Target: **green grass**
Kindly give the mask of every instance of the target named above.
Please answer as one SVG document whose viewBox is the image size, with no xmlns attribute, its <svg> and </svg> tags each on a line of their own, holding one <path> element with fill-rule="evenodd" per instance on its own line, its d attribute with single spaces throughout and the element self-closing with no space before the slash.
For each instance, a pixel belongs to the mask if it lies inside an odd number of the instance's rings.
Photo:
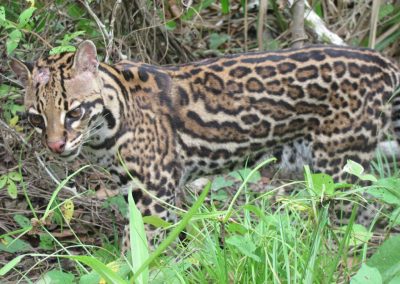
<svg viewBox="0 0 400 284">
<path fill-rule="evenodd" d="M 211 187 L 209 184 L 200 196 L 193 196 L 195 203 L 181 218 L 180 222 L 171 227 L 166 238 L 154 252 L 149 252 L 144 237 L 143 226 L 140 215 L 135 208 L 134 203 L 130 201 L 131 217 L 135 222 L 130 223 L 130 230 L 138 233 L 131 236 L 132 249 L 133 253 L 127 258 L 118 259 L 117 255 L 107 251 L 110 245 L 100 248 L 83 245 L 77 238 L 77 245 L 69 245 L 58 242 L 42 225 L 58 248 L 53 254 L 37 253 L 25 248 L 24 255 L 19 255 L 0 269 L 0 277 L 15 268 L 21 275 L 20 279 L 26 279 L 25 274 L 29 271 L 19 271 L 16 266 L 26 257 L 36 257 L 39 263 L 44 262 L 50 258 L 56 258 L 61 263 L 62 259 L 68 258 L 77 262 L 75 270 L 63 271 L 62 264 L 43 275 L 46 279 L 59 280 L 65 283 L 98 283 L 102 277 L 108 283 L 333 283 L 346 283 L 358 272 L 357 277 L 362 277 L 362 273 L 375 273 L 378 278 L 392 279 L 400 275 L 400 268 L 389 261 L 384 264 L 390 268 L 380 267 L 369 258 L 376 248 L 371 241 L 372 231 L 356 223 L 357 207 L 365 206 L 361 194 L 367 191 L 383 200 L 388 199 L 387 194 L 396 195 L 398 200 L 390 199 L 392 205 L 396 208 L 400 207 L 400 195 L 393 191 L 400 183 L 399 179 L 380 177 L 373 186 L 365 187 L 355 186 L 339 190 L 333 185 L 334 191 L 328 190 L 333 184 L 325 177 L 321 180 L 306 168 L 305 182 L 298 182 L 286 185 L 298 189 L 291 195 L 271 200 L 276 191 L 268 191 L 254 196 L 249 189 L 252 183 L 259 183 L 259 174 L 257 169 L 240 171 L 240 175 L 231 175 L 244 180 L 237 191 L 245 197 L 238 203 L 235 198 L 226 206 L 226 210 L 218 209 L 213 200 L 216 191 L 211 190 L 211 204 L 205 204 L 204 199 Z M 330 215 L 332 204 L 341 200 L 351 201 L 353 210 L 346 226 L 337 226 Z M 82 247 L 88 252 L 79 256 L 73 255 L 69 250 Z M 177 242 L 177 237 L 184 229 L 187 235 L 184 243 Z M 392 246 L 385 259 L 390 259 L 390 254 L 400 249 Z M 16 244 L 9 236 L 1 236 L 3 240 Z M 44 215 L 47 216 L 53 206 L 49 206 Z M 373 263 L 372 268 L 367 265 L 361 267 L 362 263 Z M 55 201 L 57 190 L 50 200 Z M 389 218 L 391 215 L 382 215 L 377 217 Z M 372 176 L 358 173 L 363 178 Z M 220 186 L 217 190 L 229 190 Z M 0 250 L 4 250 L 7 246 L 1 245 Z M 375 166 L 384 165 L 378 161 Z M 19 252 L 18 248 L 13 252 Z"/>
</svg>

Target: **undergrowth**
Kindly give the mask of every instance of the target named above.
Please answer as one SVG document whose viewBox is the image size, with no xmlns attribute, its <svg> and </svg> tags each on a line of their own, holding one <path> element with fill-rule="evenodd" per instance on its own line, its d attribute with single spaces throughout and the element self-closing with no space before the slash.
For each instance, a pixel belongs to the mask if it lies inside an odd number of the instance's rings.
<svg viewBox="0 0 400 284">
<path fill-rule="evenodd" d="M 231 175 L 242 181 L 234 197 L 225 210 L 215 205 L 213 198 L 217 191 L 227 189 L 232 184 L 223 178 L 216 178 L 213 183 L 209 183 L 199 196 L 193 196 L 194 203 L 190 209 L 180 216 L 177 224 L 162 225 L 161 231 L 167 228 L 168 235 L 154 251 L 148 250 L 142 218 L 130 195 L 129 210 L 131 238 L 131 253 L 121 258 L 113 246 L 96 247 L 83 244 L 78 237 L 70 244 L 60 243 L 46 228 L 46 220 L 58 210 L 66 224 L 70 223 L 73 210 L 73 199 L 54 205 L 58 192 L 77 172 L 65 179 L 54 192 L 47 209 L 35 222 L 56 244 L 57 249 L 51 254 L 30 252 L 20 237 L 34 229 L 31 221 L 20 219 L 21 230 L 1 236 L 3 240 L 0 249 L 20 254 L 0 269 L 0 275 L 5 275 L 12 270 L 17 272 L 19 281 L 29 281 L 29 273 L 35 266 L 27 270 L 19 270 L 18 263 L 24 258 L 34 258 L 38 264 L 51 257 L 58 262 L 58 267 L 44 273 L 37 283 L 267 283 L 347 283 L 350 278 L 352 283 L 396 283 L 400 276 L 397 258 L 400 251 L 400 238 L 387 234 L 399 221 L 400 196 L 397 191 L 400 181 L 397 177 L 378 178 L 370 174 L 364 174 L 361 166 L 349 160 L 344 170 L 364 181 L 373 182 L 369 187 L 347 184 L 335 184 L 329 175 L 311 173 L 309 168 L 305 167 L 305 180 L 282 185 L 255 196 L 250 190 L 251 184 L 259 182 L 260 177 L 259 170 L 268 160 L 254 169 L 244 169 Z M 364 198 L 366 193 L 383 203 L 390 204 L 394 209 L 390 216 L 383 210 L 378 212 L 369 228 L 356 223 L 357 210 L 368 205 Z M 353 204 L 350 218 L 337 221 L 332 216 L 332 204 L 344 200 Z M 378 233 L 372 228 L 377 219 L 385 219 L 388 225 L 377 242 Z M 274 192 L 288 186 L 296 189 L 292 195 L 279 198 L 273 201 Z M 76 263 L 65 270 L 66 260 L 72 260 Z M 178 235 L 184 231 L 186 236 L 183 241 L 178 241 Z M 85 253 L 74 255 L 73 250 L 78 247 Z M 211 191 L 211 200 L 207 204 L 203 201 Z M 157 225 L 157 217 L 150 222 Z M 384 168 L 376 168 L 382 172 Z M 236 202 L 240 196 L 242 201 Z"/>
</svg>

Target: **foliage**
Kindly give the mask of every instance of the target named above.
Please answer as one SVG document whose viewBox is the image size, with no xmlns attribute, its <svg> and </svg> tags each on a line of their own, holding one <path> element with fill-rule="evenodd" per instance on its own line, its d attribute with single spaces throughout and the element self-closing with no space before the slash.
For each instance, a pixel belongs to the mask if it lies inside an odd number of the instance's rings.
<svg viewBox="0 0 400 284">
<path fill-rule="evenodd" d="M 372 182 L 372 186 L 365 187 L 355 184 L 335 184 L 329 175 L 306 172 L 304 180 L 282 185 L 255 197 L 249 189 L 252 185 L 262 183 L 260 171 L 247 168 L 214 178 L 211 187 L 211 204 L 203 204 L 203 196 L 194 195 L 193 199 L 197 201 L 181 223 L 173 225 L 155 216 L 139 217 L 136 211 L 131 230 L 136 230 L 144 224 L 151 224 L 164 230 L 173 230 L 160 248 L 148 257 L 144 243 L 132 241 L 134 252 L 140 250 L 143 258 L 130 257 L 118 259 L 118 238 L 109 241 L 107 236 L 95 236 L 102 241 L 101 247 L 85 245 L 71 227 L 76 219 L 76 207 L 83 202 L 59 197 L 60 189 L 76 177 L 69 175 L 56 190 L 48 190 L 48 198 L 29 196 L 23 192 L 33 171 L 27 172 L 8 169 L 0 174 L 0 190 L 7 190 L 6 197 L 15 198 L 24 194 L 29 203 L 40 203 L 30 207 L 32 212 L 14 216 L 16 229 L 0 236 L 0 252 L 15 256 L 0 269 L 0 276 L 6 276 L 17 270 L 19 277 L 31 277 L 32 270 L 20 271 L 22 262 L 29 258 L 37 260 L 34 268 L 42 264 L 49 266 L 48 259 L 58 259 L 45 274 L 35 283 L 98 283 L 102 281 L 127 282 L 139 277 L 152 283 L 253 283 L 276 282 L 284 283 L 315 282 L 345 282 L 351 278 L 352 283 L 392 283 L 399 279 L 397 262 L 398 238 L 389 238 L 369 260 L 372 229 L 356 224 L 355 217 L 357 204 L 364 204 L 363 194 L 368 193 L 377 200 L 395 209 L 386 216 L 384 212 L 376 218 L 388 218 L 392 225 L 398 225 L 400 212 L 399 180 L 394 172 L 388 177 L 365 174 L 362 166 L 350 161 L 345 170 L 360 180 Z M 52 1 L 6 1 L 0 3 L 0 27 L 4 56 L 13 56 L 30 61 L 48 49 L 52 54 L 74 50 L 75 44 L 83 39 L 92 39 L 96 44 L 102 58 L 109 52 L 112 61 L 127 57 L 159 64 L 182 63 L 190 60 L 222 54 L 260 49 L 256 39 L 259 13 L 257 9 L 245 5 L 253 1 L 220 1 L 210 0 L 188 1 L 124 1 L 123 7 L 113 17 L 114 1 L 88 1 L 99 23 L 81 1 L 62 0 Z M 351 44 L 368 46 L 370 7 L 362 1 L 341 1 L 333 3 L 325 1 L 309 1 L 318 15 L 327 21 L 327 25 Z M 5 75 L 0 80 L 0 117 L 15 130 L 23 133 L 22 97 L 17 84 L 11 78 L 6 60 L 1 60 L 0 69 Z M 383 3 L 379 12 L 376 49 L 395 57 L 399 57 L 400 21 L 400 7 L 389 2 Z M 269 6 L 267 21 L 264 25 L 265 45 L 269 50 L 289 46 L 289 11 L 280 5 L 283 1 L 272 0 Z M 349 224 L 335 227 L 329 213 L 329 206 L 344 200 L 350 202 L 354 209 Z M 103 208 L 117 208 L 124 217 L 131 208 L 120 196 L 105 201 Z M 58 239 L 49 229 L 54 223 L 63 225 L 63 229 L 73 231 L 73 242 Z M 273 199 L 275 191 L 288 187 L 294 187 L 293 194 Z M 76 261 L 75 269 L 64 271 L 61 262 L 65 257 Z M 39 245 L 32 249 L 27 233 L 38 236 Z M 175 239 L 185 228 L 186 234 L 185 246 Z M 174 14 L 171 5 L 176 2 L 180 13 Z M 238 193 L 229 203 L 233 190 Z M 77 250 L 86 256 L 74 256 Z M 245 200 L 237 203 L 239 197 Z"/>
</svg>

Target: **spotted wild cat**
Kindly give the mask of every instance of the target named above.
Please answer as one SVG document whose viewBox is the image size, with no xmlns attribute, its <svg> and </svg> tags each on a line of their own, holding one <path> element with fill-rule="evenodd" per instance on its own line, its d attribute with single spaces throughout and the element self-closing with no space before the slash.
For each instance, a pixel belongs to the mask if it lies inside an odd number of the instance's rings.
<svg viewBox="0 0 400 284">
<path fill-rule="evenodd" d="M 108 169 L 122 188 L 126 189 L 130 181 L 116 154 L 121 154 L 131 174 L 139 179 L 150 193 L 169 203 L 174 204 L 178 190 L 188 182 L 200 176 L 219 173 L 243 165 L 247 160 L 256 161 L 264 155 L 273 155 L 279 158 L 284 168 L 289 171 L 297 171 L 303 162 L 310 165 L 315 170 L 331 174 L 337 179 L 343 178 L 341 171 L 348 158 L 366 165 L 370 162 L 378 142 L 392 129 L 400 137 L 400 99 L 389 100 L 400 83 L 400 71 L 396 65 L 373 50 L 338 46 L 316 46 L 259 53 L 247 53 L 203 60 L 198 62 L 169 67 L 160 67 L 132 61 L 122 61 L 112 66 L 98 62 L 96 47 L 91 41 L 83 41 L 75 53 L 65 53 L 41 58 L 31 65 L 14 59 L 9 64 L 26 88 L 25 103 L 30 123 L 42 134 L 43 145 L 61 158 L 72 160 L 83 150 L 95 163 Z M 134 197 L 143 214 L 171 218 L 166 208 L 138 189 L 134 189 Z"/>
</svg>

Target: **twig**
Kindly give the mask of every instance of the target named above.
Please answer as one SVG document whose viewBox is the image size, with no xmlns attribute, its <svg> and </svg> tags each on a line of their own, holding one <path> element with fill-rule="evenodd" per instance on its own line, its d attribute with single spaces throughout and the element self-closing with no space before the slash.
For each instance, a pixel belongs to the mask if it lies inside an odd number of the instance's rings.
<svg viewBox="0 0 400 284">
<path fill-rule="evenodd" d="M 267 10 L 268 4 L 268 0 L 260 0 L 259 15 L 258 26 L 257 31 L 257 35 L 258 47 L 260 51 L 264 50 L 263 38 L 264 24 L 266 24 Z"/>
<path fill-rule="evenodd" d="M 122 0 L 117 0 L 113 8 L 112 14 L 112 18 L 110 24 L 110 29 L 108 41 L 109 41 L 106 50 L 106 56 L 104 61 L 108 64 L 109 56 L 111 54 L 113 45 L 114 37 L 114 26 L 116 18 L 117 12 L 122 2 Z"/>
<path fill-rule="evenodd" d="M 373 0 L 371 16 L 370 25 L 369 42 L 369 46 L 370 48 L 374 48 L 376 43 L 376 36 L 378 20 L 379 13 L 379 9 L 381 2 L 381 0 Z"/>
<path fill-rule="evenodd" d="M 310 6 L 307 1 L 303 0 L 305 5 L 304 10 L 304 22 L 306 27 L 310 29 L 316 34 L 317 38 L 320 42 L 324 42 L 339 45 L 346 45 L 346 43 L 337 35 L 331 31 L 327 28 L 324 22 L 313 10 Z M 293 7 L 295 0 L 288 0 L 289 7 Z"/>
<path fill-rule="evenodd" d="M 292 47 L 298 48 L 303 46 L 305 40 L 307 39 L 304 28 L 304 1 L 302 0 L 295 0 L 291 8 L 292 14 L 292 18 L 293 18 L 291 27 L 292 41 Z"/>
<path fill-rule="evenodd" d="M 248 0 L 243 0 L 245 1 L 244 8 L 245 6 L 244 21 L 244 38 L 245 52 L 249 51 L 248 50 Z"/>
<path fill-rule="evenodd" d="M 93 11 L 90 6 L 87 2 L 86 0 L 79 0 L 85 7 L 89 13 L 95 21 L 99 28 L 101 32 L 105 45 L 106 46 L 108 47 L 108 42 L 110 42 L 110 36 L 105 26 L 100 20 L 97 16 Z M 109 58 L 109 56 L 107 48 L 106 49 L 106 54 L 105 58 Z"/>
</svg>

